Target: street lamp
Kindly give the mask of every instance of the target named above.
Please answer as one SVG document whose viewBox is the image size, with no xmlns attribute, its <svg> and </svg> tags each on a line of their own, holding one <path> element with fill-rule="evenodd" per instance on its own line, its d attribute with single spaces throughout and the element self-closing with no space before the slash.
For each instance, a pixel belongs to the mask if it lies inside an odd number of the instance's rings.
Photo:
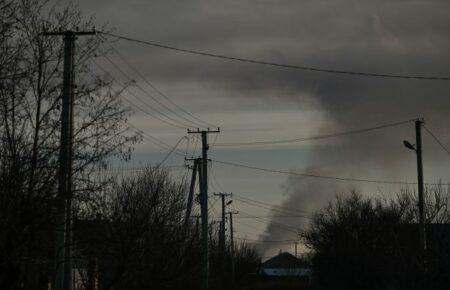
<svg viewBox="0 0 450 290">
<path fill-rule="evenodd" d="M 412 145 L 409 141 L 405 140 L 404 139 L 403 143 L 405 147 L 411 150 L 416 151 L 415 145 Z"/>
</svg>

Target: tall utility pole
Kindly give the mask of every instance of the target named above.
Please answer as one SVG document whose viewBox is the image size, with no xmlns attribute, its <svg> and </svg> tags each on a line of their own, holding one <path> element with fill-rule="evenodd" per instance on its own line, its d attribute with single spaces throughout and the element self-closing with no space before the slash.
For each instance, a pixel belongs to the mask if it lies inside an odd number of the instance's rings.
<svg viewBox="0 0 450 290">
<path fill-rule="evenodd" d="M 239 212 L 235 211 L 233 212 L 229 212 L 230 226 L 230 249 L 231 269 L 231 289 L 234 289 L 235 287 L 235 268 L 234 249 L 234 239 L 233 220 L 233 214 L 237 214 Z"/>
<path fill-rule="evenodd" d="M 225 244 L 226 246 L 225 237 L 225 232 L 226 232 L 225 228 L 226 222 L 225 223 L 226 217 L 226 213 L 225 211 L 226 205 L 230 204 L 229 203 L 225 203 L 225 200 L 226 196 L 230 196 L 233 194 L 229 193 L 218 193 L 213 195 L 220 196 L 221 198 L 222 212 L 222 217 L 221 228 L 220 233 L 219 246 L 221 250 L 221 254 L 222 260 L 225 256 Z"/>
<path fill-rule="evenodd" d="M 58 290 L 70 290 L 72 287 L 72 253 L 71 249 L 72 237 L 72 213 L 71 209 L 72 187 L 73 123 L 73 106 L 74 102 L 73 98 L 74 78 L 74 53 L 76 36 L 81 35 L 94 35 L 95 31 L 86 32 L 72 31 L 68 30 L 63 32 L 44 32 L 44 36 L 64 36 L 64 61 L 63 84 L 62 102 L 61 119 L 61 130 L 59 159 L 58 188 L 56 225 L 55 262 L 54 284 L 53 289 Z"/>
<path fill-rule="evenodd" d="M 420 118 L 415 121 L 416 144 L 414 145 L 407 141 L 403 141 L 405 147 L 416 152 L 417 162 L 418 188 L 418 196 L 419 218 L 419 236 L 420 248 L 424 254 L 427 248 L 426 237 L 425 218 L 424 195 L 423 169 L 422 158 L 422 146 L 421 129 L 424 123 L 424 119 Z"/>
<path fill-rule="evenodd" d="M 423 175 L 422 152 L 422 145 L 421 130 L 424 120 L 419 118 L 415 123 L 416 137 L 416 148 L 417 162 L 418 184 L 418 188 L 419 210 L 419 237 L 422 250 L 425 252 L 427 248 L 426 239 L 425 219 L 424 198 L 424 190 Z"/>
<path fill-rule="evenodd" d="M 202 153 L 200 175 L 200 200 L 201 210 L 202 232 L 202 290 L 208 290 L 209 286 L 209 265 L 208 242 L 208 181 L 207 183 L 208 173 L 207 175 L 208 161 L 207 152 L 209 148 L 208 142 L 207 138 L 209 133 L 218 133 L 221 131 L 219 129 L 215 130 L 210 130 L 208 127 L 208 130 L 203 130 L 201 131 L 198 129 L 194 131 L 188 130 L 188 134 L 201 134 L 202 140 Z"/>
</svg>

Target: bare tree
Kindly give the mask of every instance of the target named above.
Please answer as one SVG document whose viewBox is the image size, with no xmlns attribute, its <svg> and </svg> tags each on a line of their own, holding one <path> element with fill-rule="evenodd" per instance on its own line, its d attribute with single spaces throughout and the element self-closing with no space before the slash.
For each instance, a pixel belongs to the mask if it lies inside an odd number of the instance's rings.
<svg viewBox="0 0 450 290">
<path fill-rule="evenodd" d="M 188 261 L 185 257 L 185 240 L 183 234 L 183 221 L 185 206 L 185 197 L 186 187 L 183 181 L 177 182 L 172 179 L 167 170 L 156 167 L 149 167 L 142 172 L 115 182 L 111 188 L 102 192 L 97 198 L 97 203 L 92 205 L 91 217 L 104 225 L 102 239 L 105 243 L 99 244 L 96 254 L 98 256 L 105 289 L 119 288 L 136 289 L 142 289 L 151 285 L 158 289 L 175 289 L 187 282 L 179 277 L 185 278 L 190 271 L 185 265 Z M 191 246 L 190 251 L 196 248 Z"/>
<path fill-rule="evenodd" d="M 98 262 L 102 289 L 146 289 L 150 288 L 161 289 L 199 289 L 201 273 L 200 265 L 201 251 L 200 235 L 194 224 L 189 225 L 189 229 L 185 231 L 184 217 L 186 208 L 187 188 L 185 181 L 174 179 L 166 169 L 155 167 L 149 167 L 135 175 L 118 179 L 98 194 L 85 210 L 84 220 L 79 222 L 77 243 L 81 260 L 95 258 Z M 225 281 L 222 272 L 223 260 L 230 264 L 230 252 L 225 252 L 225 259 L 218 259 L 222 253 L 218 243 L 219 225 L 211 221 L 210 226 L 210 265 L 211 287 L 215 289 L 229 289 L 229 275 Z M 259 262 L 255 249 L 245 244 L 236 245 L 235 257 L 238 280 L 243 279 L 248 272 L 255 272 Z M 91 234 L 82 229 L 83 225 L 92 230 Z M 87 275 L 84 280 L 90 280 Z"/>
<path fill-rule="evenodd" d="M 92 27 L 92 21 L 84 19 L 77 8 L 72 5 L 58 11 L 51 1 L 29 0 L 12 1 L 0 0 L 1 14 L 0 100 L 0 226 L 1 230 L 0 249 L 0 288 L 5 289 L 23 288 L 30 289 L 39 282 L 35 279 L 49 279 L 32 274 L 42 271 L 46 277 L 45 260 L 53 258 L 51 248 L 53 216 L 59 140 L 63 47 L 62 39 L 55 37 L 44 37 L 41 33 L 44 28 L 48 30 L 71 29 Z M 93 177 L 92 172 L 100 165 L 106 164 L 107 159 L 112 157 L 127 158 L 134 143 L 140 138 L 130 130 L 125 122 L 130 113 L 123 105 L 119 97 L 121 92 L 113 89 L 109 80 L 92 72 L 89 60 L 102 51 L 102 38 L 93 37 L 77 40 L 75 69 L 76 83 L 75 102 L 74 181 L 77 204 L 88 200 L 93 191 L 102 186 Z"/>
<path fill-rule="evenodd" d="M 450 228 L 448 222 L 448 206 L 449 198 L 448 191 L 444 191 L 442 186 L 427 187 L 427 219 L 430 224 L 427 227 L 429 247 L 426 254 L 419 250 L 417 218 L 417 200 L 413 191 L 407 188 L 402 189 L 401 193 L 391 199 L 364 198 L 359 194 L 355 192 L 346 197 L 337 197 L 335 201 L 314 215 L 309 228 L 302 235 L 306 244 L 312 251 L 312 263 L 315 283 L 318 289 L 448 289 L 448 283 L 447 274 L 449 270 L 448 263 L 450 252 L 448 245 L 450 241 Z"/>
<path fill-rule="evenodd" d="M 426 186 L 424 194 L 425 203 L 426 223 L 450 223 L 450 186 L 445 187 L 443 184 L 439 183 L 435 185 Z M 390 202 L 392 206 L 396 206 L 401 213 L 405 222 L 409 223 L 418 222 L 418 195 L 415 189 L 410 187 L 404 187 L 395 199 L 391 200 Z"/>
</svg>

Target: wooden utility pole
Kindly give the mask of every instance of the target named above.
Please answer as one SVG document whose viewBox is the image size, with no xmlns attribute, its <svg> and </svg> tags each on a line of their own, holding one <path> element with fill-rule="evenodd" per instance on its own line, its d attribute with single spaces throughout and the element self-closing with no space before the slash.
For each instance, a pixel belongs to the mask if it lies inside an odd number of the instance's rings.
<svg viewBox="0 0 450 290">
<path fill-rule="evenodd" d="M 72 287 L 72 219 L 71 203 L 72 195 L 72 188 L 73 122 L 73 109 L 74 99 L 73 95 L 74 81 L 74 53 L 76 36 L 81 35 L 93 35 L 96 31 L 85 32 L 67 30 L 62 32 L 44 32 L 43 35 L 48 36 L 64 36 L 64 61 L 63 84 L 62 100 L 60 145 L 59 156 L 58 186 L 56 227 L 55 260 L 55 269 L 53 290 L 70 290 Z"/>
<path fill-rule="evenodd" d="M 217 193 L 216 196 L 220 196 L 221 200 L 222 210 L 221 215 L 222 213 L 222 219 L 220 232 L 219 247 L 221 250 L 221 257 L 224 258 L 225 256 L 225 249 L 226 241 L 225 236 L 226 231 L 225 227 L 226 223 L 226 205 L 225 200 L 226 196 L 230 196 L 233 194 L 229 193 Z"/>
<path fill-rule="evenodd" d="M 231 289 L 235 289 L 235 267 L 234 250 L 235 252 L 234 245 L 234 239 L 233 220 L 233 214 L 237 214 L 238 212 L 236 211 L 234 212 L 229 212 L 230 226 L 230 249 L 231 269 Z"/>
<path fill-rule="evenodd" d="M 426 237 L 425 218 L 424 195 L 423 169 L 422 158 L 422 145 L 421 130 L 424 120 L 419 118 L 415 123 L 416 139 L 416 147 L 417 163 L 418 185 L 418 190 L 419 224 L 419 233 L 420 245 L 423 252 L 425 252 L 427 248 Z"/>
<path fill-rule="evenodd" d="M 221 131 L 219 129 L 215 130 L 210 130 L 208 127 L 208 130 L 203 130 L 201 131 L 198 129 L 194 131 L 188 130 L 188 134 L 201 134 L 202 142 L 202 152 L 200 176 L 200 200 L 201 210 L 202 232 L 202 290 L 209 290 L 209 264 L 208 241 L 208 186 L 207 177 L 208 159 L 207 154 L 209 147 L 207 137 L 209 133 L 218 133 Z"/>
<path fill-rule="evenodd" d="M 420 118 L 415 121 L 416 144 L 412 145 L 409 141 L 404 140 L 403 143 L 407 148 L 416 152 L 417 162 L 418 188 L 418 197 L 419 219 L 419 238 L 420 248 L 423 255 L 427 250 L 425 218 L 424 193 L 423 169 L 422 158 L 422 146 L 421 129 L 424 123 L 424 118 Z"/>
<path fill-rule="evenodd" d="M 194 158 L 196 159 L 193 159 L 194 163 L 192 169 L 192 174 L 189 192 L 187 203 L 187 205 L 185 219 L 184 223 L 185 233 L 186 234 L 189 227 L 191 211 L 192 211 L 193 198 L 194 194 L 196 179 L 197 173 L 199 169 L 199 165 L 202 159 L 198 158 Z"/>
</svg>

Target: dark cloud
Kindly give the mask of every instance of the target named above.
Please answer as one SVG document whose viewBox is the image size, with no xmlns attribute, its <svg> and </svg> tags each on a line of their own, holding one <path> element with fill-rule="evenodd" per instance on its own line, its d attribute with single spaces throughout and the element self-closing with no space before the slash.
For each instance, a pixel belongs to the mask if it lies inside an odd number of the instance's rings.
<svg viewBox="0 0 450 290">
<path fill-rule="evenodd" d="M 449 1 L 408 1 L 404 0 L 362 1 L 272 1 L 268 0 L 252 1 L 87 1 L 80 1 L 82 8 L 97 15 L 99 21 L 109 21 L 119 33 L 138 38 L 157 41 L 184 48 L 203 50 L 228 55 L 285 63 L 363 72 L 437 76 L 450 76 Z M 321 132 L 342 131 L 424 116 L 428 125 L 449 145 L 450 102 L 448 81 L 426 81 L 362 77 L 298 71 L 213 59 L 120 42 L 116 45 L 146 74 L 160 82 L 176 87 L 181 83 L 200 87 L 205 90 L 202 94 L 214 97 L 217 93 L 233 102 L 244 98 L 290 104 L 294 107 L 315 107 L 323 111 L 326 118 Z M 400 145 L 403 139 L 413 139 L 413 124 L 387 130 L 337 139 L 312 151 L 308 158 L 309 166 L 319 173 L 328 172 L 333 175 L 370 176 L 377 174 L 386 179 L 404 179 L 414 177 L 414 158 Z M 323 205 L 342 185 L 289 178 L 286 182 L 286 205 L 308 211 L 312 211 Z M 448 173 L 433 171 L 449 159 L 426 138 L 427 179 L 434 182 L 439 178 L 449 178 Z M 266 231 L 264 237 L 283 236 L 279 228 L 271 224 Z"/>
</svg>

